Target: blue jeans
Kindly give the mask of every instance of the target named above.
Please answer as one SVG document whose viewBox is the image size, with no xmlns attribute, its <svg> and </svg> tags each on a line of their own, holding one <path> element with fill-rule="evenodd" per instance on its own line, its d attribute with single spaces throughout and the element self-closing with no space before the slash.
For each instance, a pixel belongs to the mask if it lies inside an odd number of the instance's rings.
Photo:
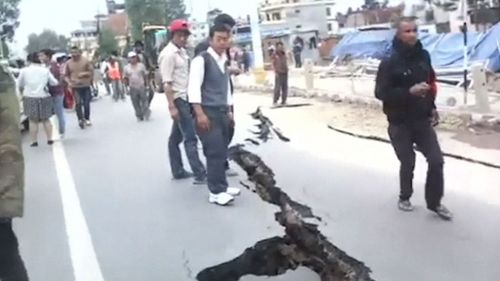
<svg viewBox="0 0 500 281">
<path fill-rule="evenodd" d="M 191 113 L 191 108 L 189 102 L 179 98 L 174 101 L 179 113 L 179 117 L 178 121 L 174 121 L 169 139 L 168 149 L 169 151 L 169 157 L 172 174 L 174 178 L 182 175 L 185 171 L 179 146 L 184 141 L 185 150 L 189 163 L 194 174 L 197 179 L 204 179 L 206 175 L 206 171 L 199 157 L 198 148 L 198 142 L 195 130 L 195 126 L 194 119 Z"/>
<path fill-rule="evenodd" d="M 75 104 L 76 113 L 79 121 L 86 120 L 90 120 L 90 103 L 92 98 L 91 94 L 91 90 L 90 86 L 88 87 L 74 88 Z"/>
<path fill-rule="evenodd" d="M 57 117 L 59 134 L 63 134 L 65 133 L 65 129 L 66 123 L 65 125 L 64 106 L 64 95 L 57 95 L 53 97 L 54 103 L 54 108 L 55 114 Z"/>
<path fill-rule="evenodd" d="M 210 122 L 210 128 L 208 132 L 204 133 L 199 133 L 207 163 L 207 176 L 208 188 L 212 194 L 218 194 L 226 191 L 228 186 L 226 175 L 226 163 L 228 155 L 228 141 L 230 138 L 230 121 L 228 115 L 228 107 L 204 107 L 203 109 Z"/>
</svg>

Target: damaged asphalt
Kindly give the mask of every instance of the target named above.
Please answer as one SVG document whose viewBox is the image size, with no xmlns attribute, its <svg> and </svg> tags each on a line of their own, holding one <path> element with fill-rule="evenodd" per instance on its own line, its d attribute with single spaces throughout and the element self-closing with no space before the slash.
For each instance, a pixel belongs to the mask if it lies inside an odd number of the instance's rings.
<svg viewBox="0 0 500 281">
<path fill-rule="evenodd" d="M 440 281 L 493 280 L 500 275 L 500 270 L 496 264 L 500 257 L 500 191 L 496 185 L 500 180 L 497 170 L 455 160 L 448 160 L 446 168 L 449 186 L 446 201 L 458 218 L 452 223 L 444 223 L 424 210 L 422 181 L 424 162 L 420 158 L 418 164 L 415 203 L 420 206 L 414 214 L 401 214 L 395 210 L 396 164 L 389 146 L 333 133 L 323 124 L 297 124 L 286 114 L 294 108 L 265 113 L 290 141 L 289 144 L 273 138 L 263 145 L 250 147 L 276 174 L 277 185 L 294 200 L 312 208 L 313 213 L 322 218 L 318 228 L 330 242 L 371 268 L 374 280 Z M 101 270 L 106 281 L 193 280 L 200 271 L 234 259 L 259 241 L 285 235 L 284 229 L 275 220 L 274 215 L 280 208 L 262 201 L 254 192 L 244 191 L 232 207 L 222 208 L 207 204 L 207 190 L 193 186 L 189 181 L 171 182 L 167 159 L 167 139 L 170 123 L 162 96 L 158 96 L 153 107 L 154 117 L 150 123 L 137 124 L 130 104 L 115 104 L 106 99 L 94 103 L 94 127 L 84 132 L 77 130 L 73 119 L 64 146 Z M 26 217 L 16 223 L 23 255 L 32 280 L 74 281 L 52 154 L 48 147 L 30 149 L 25 145 L 27 164 L 27 204 Z M 256 130 L 249 114 L 262 102 L 247 95 L 240 95 L 236 102 L 245 106 L 237 109 L 237 141 L 242 142 L 251 135 L 247 129 Z M 266 279 L 249 276 L 239 279 L 245 281 L 262 280 L 313 281 L 321 279 L 308 269 L 301 268 L 284 276 Z M 234 187 L 247 178 L 240 169 L 240 178 L 230 179 Z"/>
</svg>

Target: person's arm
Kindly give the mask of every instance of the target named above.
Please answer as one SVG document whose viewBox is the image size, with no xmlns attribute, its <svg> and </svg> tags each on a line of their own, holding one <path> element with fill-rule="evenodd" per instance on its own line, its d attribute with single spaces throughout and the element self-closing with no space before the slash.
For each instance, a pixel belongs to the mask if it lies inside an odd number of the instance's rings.
<svg viewBox="0 0 500 281">
<path fill-rule="evenodd" d="M 174 101 L 174 95 L 175 95 L 173 87 L 173 75 L 175 67 L 175 54 L 166 54 L 160 58 L 160 71 L 164 85 L 164 89 L 168 104 L 168 107 L 172 118 L 177 119 L 179 114 Z"/>
<path fill-rule="evenodd" d="M 59 84 L 59 82 L 49 70 L 47 70 L 48 76 L 48 84 L 51 86 L 58 86 Z"/>
<path fill-rule="evenodd" d="M 143 64 L 141 64 L 143 77 L 144 81 L 144 85 L 146 89 L 147 88 L 149 84 L 148 79 L 147 70 L 145 65 Z"/>
<path fill-rule="evenodd" d="M 129 73 L 130 75 L 128 67 L 125 67 L 123 74 L 123 81 L 124 85 L 128 87 L 129 85 Z"/>
<path fill-rule="evenodd" d="M 69 65 L 69 63 L 66 63 L 65 66 L 64 74 L 65 78 L 64 76 L 66 82 L 69 88 L 70 86 L 71 88 L 71 73 Z"/>
<path fill-rule="evenodd" d="M 188 92 L 188 101 L 192 104 L 194 111 L 198 128 L 200 130 L 203 132 L 208 132 L 210 125 L 208 118 L 204 112 L 201 105 L 202 101 L 201 87 L 204 79 L 205 72 L 205 68 L 204 66 L 205 62 L 203 56 L 196 56 L 191 63 L 191 70 L 189 75 Z"/>
<path fill-rule="evenodd" d="M 25 84 L 25 73 L 24 75 L 25 70 L 24 69 L 20 71 L 18 78 L 18 88 L 21 95 L 23 95 Z"/>
</svg>

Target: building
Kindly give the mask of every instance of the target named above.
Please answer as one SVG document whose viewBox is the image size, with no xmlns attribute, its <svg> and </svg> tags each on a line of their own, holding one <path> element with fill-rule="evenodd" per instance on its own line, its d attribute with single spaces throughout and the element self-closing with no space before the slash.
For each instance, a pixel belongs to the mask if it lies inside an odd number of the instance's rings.
<svg viewBox="0 0 500 281">
<path fill-rule="evenodd" d="M 107 0 L 106 2 L 108 10 L 108 15 L 97 15 L 95 19 L 82 21 L 80 22 L 81 27 L 71 33 L 70 42 L 72 46 L 77 46 L 85 52 L 88 56 L 92 56 L 99 47 L 99 34 L 101 29 L 106 28 L 112 31 L 118 44 L 119 49 L 123 49 L 127 46 L 127 42 L 130 34 L 129 23 L 129 19 L 127 14 L 124 10 L 124 4 L 117 4 L 112 0 Z"/>
<path fill-rule="evenodd" d="M 206 22 L 201 22 L 194 19 L 190 21 L 190 28 L 191 34 L 190 38 L 194 44 L 198 43 L 209 36 L 209 24 Z"/>
<path fill-rule="evenodd" d="M 76 46 L 88 53 L 92 53 L 99 47 L 98 40 L 98 35 L 97 20 L 87 20 L 80 22 L 81 27 L 71 33 L 70 43 L 72 46 Z"/>
<path fill-rule="evenodd" d="M 358 29 L 367 26 L 380 25 L 384 25 L 389 24 L 393 22 L 403 15 L 405 7 L 404 5 L 400 5 L 395 7 L 386 7 L 374 9 L 359 9 L 355 10 L 349 9 L 346 15 L 341 14 L 337 14 L 336 18 L 339 24 L 339 33 L 345 33 L 345 30 L 349 31 Z"/>
<path fill-rule="evenodd" d="M 289 30 L 293 33 L 316 32 L 317 36 L 325 37 L 329 34 L 335 33 L 338 26 L 334 13 L 334 9 L 335 1 L 331 0 L 262 0 L 259 6 L 259 10 L 262 29 L 284 29 Z"/>
</svg>

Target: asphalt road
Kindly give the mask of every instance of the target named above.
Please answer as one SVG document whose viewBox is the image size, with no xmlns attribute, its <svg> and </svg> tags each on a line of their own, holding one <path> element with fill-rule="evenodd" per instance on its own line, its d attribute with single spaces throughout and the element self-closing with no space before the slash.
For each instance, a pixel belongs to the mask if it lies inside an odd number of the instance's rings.
<svg viewBox="0 0 500 281">
<path fill-rule="evenodd" d="M 273 218 L 274 207 L 263 202 L 254 194 L 245 190 L 232 207 L 225 208 L 209 205 L 206 187 L 193 187 L 189 181 L 172 182 L 167 159 L 167 138 L 170 126 L 164 98 L 158 95 L 153 106 L 153 119 L 146 123 L 137 123 L 130 103 L 113 103 L 108 97 L 93 103 L 93 127 L 83 131 L 77 127 L 73 113 L 68 113 L 69 124 L 67 138 L 53 148 L 43 145 L 36 149 L 28 147 L 29 140 L 25 140 L 26 174 L 26 217 L 15 222 L 22 253 L 32 281 L 146 281 L 155 280 L 176 281 L 191 280 L 201 269 L 230 260 L 261 239 L 284 234 Z M 275 170 L 279 185 L 293 198 L 312 207 L 324 220 L 320 228 L 332 242 L 372 268 L 374 279 L 382 281 L 483 281 L 500 280 L 500 176 L 499 170 L 448 159 L 445 168 L 447 187 L 446 204 L 455 212 L 456 218 L 453 222 L 443 222 L 425 210 L 423 198 L 424 159 L 418 158 L 414 203 L 419 206 L 415 213 L 405 214 L 396 210 L 397 190 L 397 162 L 390 146 L 337 134 L 327 129 L 325 124 L 314 120 L 314 108 L 264 110 L 292 140 L 288 145 L 275 140 L 259 147 L 250 147 Z M 248 137 L 252 121 L 247 114 L 258 105 L 267 105 L 270 99 L 242 94 L 237 97 L 237 141 Z M 269 279 L 246 277 L 241 280 L 267 280 L 312 281 L 320 279 L 307 270 L 302 269 L 288 275 Z M 242 177 L 230 179 L 236 187 Z"/>
</svg>

